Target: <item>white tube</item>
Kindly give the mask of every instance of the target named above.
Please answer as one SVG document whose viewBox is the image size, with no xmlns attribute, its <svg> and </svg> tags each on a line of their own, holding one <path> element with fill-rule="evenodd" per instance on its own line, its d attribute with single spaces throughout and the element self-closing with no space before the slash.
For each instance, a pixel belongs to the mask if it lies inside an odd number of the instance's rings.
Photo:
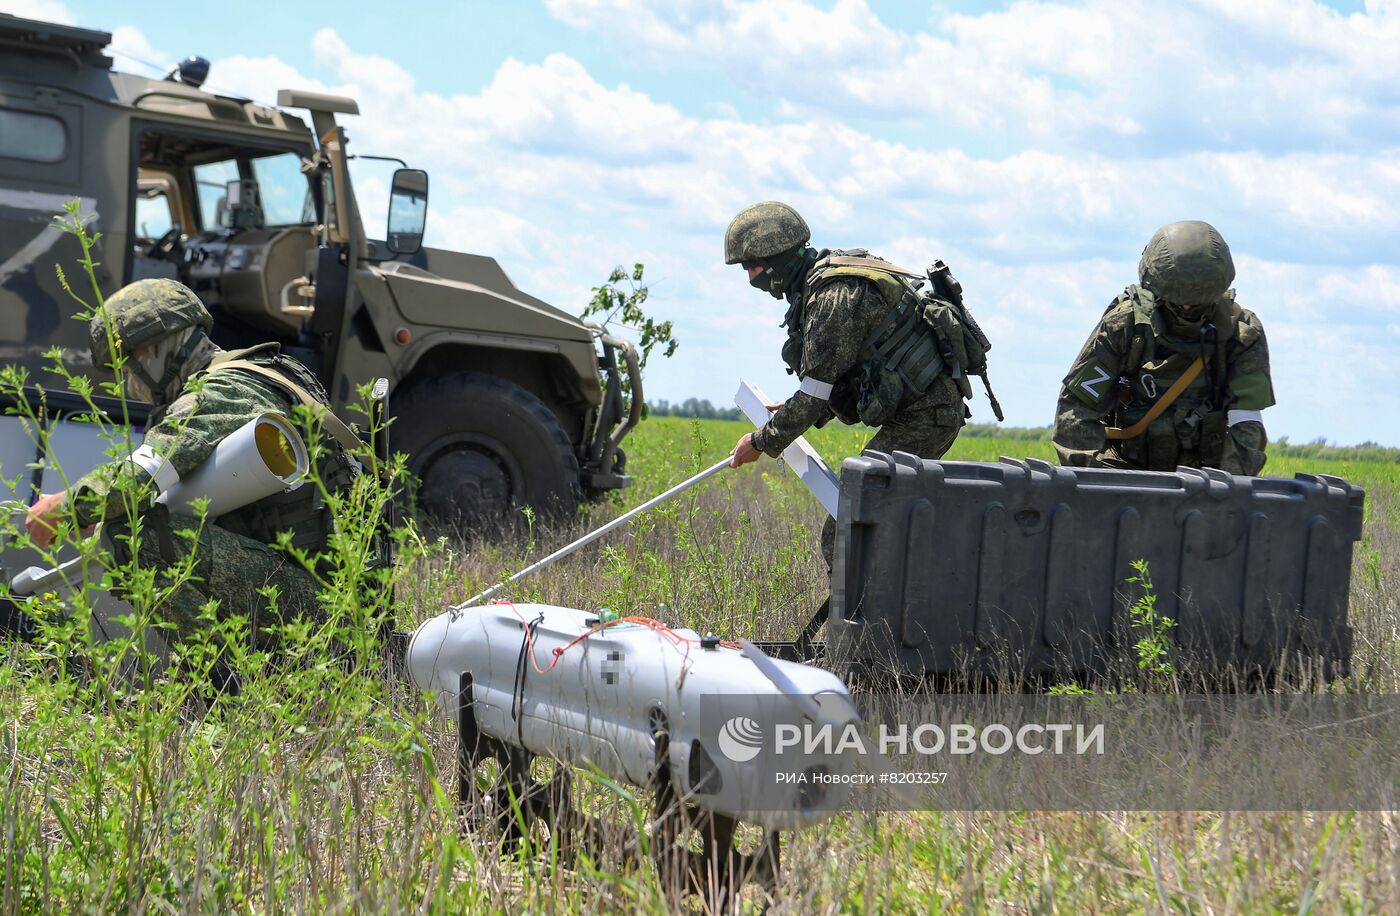
<svg viewBox="0 0 1400 916">
<path fill-rule="evenodd" d="M 268 413 L 256 417 L 220 442 L 206 461 L 182 481 L 166 460 L 144 445 L 132 457 L 133 462 L 150 472 L 161 492 L 156 502 L 167 505 L 173 514 L 193 514 L 192 502 L 200 497 L 208 500 L 206 518 L 212 520 L 256 501 L 300 486 L 309 470 L 309 454 L 298 432 L 284 416 Z M 10 587 L 14 595 L 29 595 L 42 591 L 74 588 L 101 575 L 100 558 L 74 559 L 53 570 L 30 567 L 13 578 Z M 176 481 L 163 489 L 160 481 Z"/>
<path fill-rule="evenodd" d="M 47 592 L 65 592 L 78 590 L 86 582 L 98 582 L 106 570 L 99 556 L 74 558 L 52 569 L 45 569 L 41 567 L 29 567 L 14 576 L 9 585 L 12 595 L 24 597 Z"/>
<path fill-rule="evenodd" d="M 213 519 L 261 499 L 299 487 L 309 470 L 309 454 L 300 436 L 288 419 L 277 414 L 266 413 L 250 421 L 220 442 L 206 461 L 186 478 L 175 483 L 157 499 L 175 514 L 195 514 L 191 504 L 197 498 L 208 499 L 206 518 Z"/>
</svg>

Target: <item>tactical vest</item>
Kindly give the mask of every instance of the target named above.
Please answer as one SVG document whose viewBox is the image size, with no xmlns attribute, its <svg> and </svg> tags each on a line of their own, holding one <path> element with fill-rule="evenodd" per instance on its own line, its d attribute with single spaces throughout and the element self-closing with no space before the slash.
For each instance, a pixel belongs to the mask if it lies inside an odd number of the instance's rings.
<svg viewBox="0 0 1400 916">
<path fill-rule="evenodd" d="M 874 427 L 890 420 L 903 402 L 924 395 L 939 375 L 947 373 L 959 380 L 965 397 L 972 395 L 963 367 L 970 361 L 960 333 L 940 335 L 937 316 L 919 296 L 914 281 L 922 282 L 921 276 L 871 256 L 863 249 L 828 252 L 816 262 L 807 277 L 800 301 L 790 309 L 786 322 L 788 335 L 781 354 L 791 373 L 802 375 L 803 315 L 808 304 L 828 283 L 841 278 L 858 278 L 872 282 L 889 308 L 887 315 L 862 343 L 856 363 L 842 378 L 833 381 L 831 404 L 836 415 L 845 422 L 857 420 Z M 949 338 L 955 338 L 962 351 L 962 363 Z"/>
<path fill-rule="evenodd" d="M 1237 334 L 1242 314 L 1231 289 L 1215 304 L 1213 316 L 1203 323 L 1201 337 L 1194 341 L 1172 337 L 1151 293 L 1135 285 L 1128 287 L 1117 302 L 1130 301 L 1133 313 L 1133 333 L 1118 385 L 1119 399 L 1112 412 L 1113 428 L 1126 433 L 1147 421 L 1146 428 L 1129 437 L 1116 439 L 1115 446 L 1123 459 L 1138 469 L 1171 471 L 1178 466 L 1219 467 L 1223 460 L 1227 427 L 1228 371 L 1228 346 Z M 1173 399 L 1173 387 L 1199 357 L 1204 362 L 1198 378 L 1187 384 Z M 1156 405 L 1171 401 L 1155 418 L 1148 418 Z"/>
<path fill-rule="evenodd" d="M 322 422 L 323 450 L 315 468 L 321 486 L 309 482 L 293 490 L 267 497 L 220 517 L 217 522 L 221 527 L 263 543 L 274 544 L 282 531 L 291 532 L 291 547 L 315 553 L 326 549 L 333 529 L 333 517 L 322 495 L 322 485 L 326 492 L 337 493 L 347 491 L 360 471 L 331 426 L 339 422 L 330 411 L 329 398 L 317 378 L 299 361 L 281 354 L 278 343 L 270 343 L 243 350 L 221 353 L 214 358 L 206 372 L 243 371 L 280 390 L 294 405 L 316 403 L 326 407 Z"/>
</svg>

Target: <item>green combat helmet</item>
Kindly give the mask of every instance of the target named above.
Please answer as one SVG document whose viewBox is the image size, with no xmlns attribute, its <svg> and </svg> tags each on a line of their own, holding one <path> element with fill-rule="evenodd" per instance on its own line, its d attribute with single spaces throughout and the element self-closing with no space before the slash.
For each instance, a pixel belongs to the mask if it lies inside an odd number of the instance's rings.
<svg viewBox="0 0 1400 916">
<path fill-rule="evenodd" d="M 1213 303 L 1227 292 L 1235 276 L 1235 270 L 1228 246 L 1219 232 L 1208 223 L 1197 220 L 1173 222 L 1156 231 L 1142 252 L 1139 268 L 1141 286 L 1171 304 L 1199 305 Z"/>
<path fill-rule="evenodd" d="M 130 377 L 127 384 L 128 395 L 160 405 L 174 399 L 188 372 L 187 362 L 203 347 L 212 347 L 207 336 L 213 325 L 212 318 L 203 304 L 190 289 L 172 279 L 143 279 L 126 286 L 111 296 L 89 321 L 89 332 L 94 364 L 110 366 L 113 356 L 124 357 L 123 370 L 141 387 L 133 389 Z"/>
<path fill-rule="evenodd" d="M 183 284 L 171 279 L 143 279 L 127 285 L 108 298 L 89 322 L 89 335 L 95 364 L 110 365 L 109 326 L 111 335 L 111 346 L 118 356 L 129 356 L 138 349 L 186 328 L 197 327 L 207 333 L 213 326 L 212 318 L 201 300 Z"/>
<path fill-rule="evenodd" d="M 797 248 L 811 239 L 810 229 L 801 216 L 789 205 L 776 201 L 764 201 L 742 209 L 730 223 L 725 234 L 725 263 L 729 265 L 764 260 Z"/>
</svg>

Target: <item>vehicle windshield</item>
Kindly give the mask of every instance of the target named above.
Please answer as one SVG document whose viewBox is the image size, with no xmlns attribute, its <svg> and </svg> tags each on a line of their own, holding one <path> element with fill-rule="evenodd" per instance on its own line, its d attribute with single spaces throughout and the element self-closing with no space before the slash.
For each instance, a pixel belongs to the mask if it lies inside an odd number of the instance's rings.
<svg viewBox="0 0 1400 916">
<path fill-rule="evenodd" d="M 263 226 L 283 226 L 310 223 L 314 221 L 314 206 L 308 179 L 301 169 L 301 157 L 291 152 L 251 160 L 252 176 L 257 180 L 263 215 Z"/>
<path fill-rule="evenodd" d="M 280 227 L 314 222 L 314 205 L 310 185 L 306 176 L 301 170 L 301 158 L 296 152 L 286 152 L 247 160 L 249 176 L 257 181 L 261 217 L 258 224 L 264 227 Z M 237 158 L 230 158 L 194 166 L 193 172 L 198 193 L 200 227 L 203 231 L 224 227 L 221 217 L 228 183 L 242 178 Z"/>
</svg>

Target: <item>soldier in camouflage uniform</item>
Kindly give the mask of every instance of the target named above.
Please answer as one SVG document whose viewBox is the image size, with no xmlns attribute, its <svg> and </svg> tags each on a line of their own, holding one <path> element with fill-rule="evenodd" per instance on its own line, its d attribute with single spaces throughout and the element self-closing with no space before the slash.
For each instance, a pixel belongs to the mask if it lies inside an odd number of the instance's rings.
<svg viewBox="0 0 1400 916">
<path fill-rule="evenodd" d="M 1265 464 L 1267 439 L 1260 411 L 1274 404 L 1266 337 L 1257 315 L 1237 304 L 1231 286 L 1235 273 L 1228 246 L 1215 228 L 1201 221 L 1183 221 L 1159 228 L 1145 248 L 1139 265 L 1140 283 L 1127 288 L 1109 307 L 1062 383 L 1053 440 L 1063 465 L 1169 471 L 1181 466 L 1218 468 L 1237 475 L 1257 475 Z"/>
<path fill-rule="evenodd" d="M 743 265 L 751 285 L 789 303 L 783 324 L 789 335 L 781 353 L 789 372 L 798 376 L 799 389 L 778 408 L 762 428 L 739 439 L 730 464 L 737 467 L 766 454 L 775 458 L 810 427 L 820 427 L 834 417 L 848 424 L 862 422 L 879 428 L 865 448 L 886 452 L 905 451 L 930 460 L 941 457 L 953 443 L 967 415 L 959 385 L 944 371 L 931 333 L 895 320 L 896 308 L 908 293 L 907 279 L 918 276 L 872 256 L 863 250 L 835 251 L 809 248 L 810 232 L 802 217 L 789 205 L 769 200 L 744 209 L 731 222 L 725 236 L 725 263 Z M 822 534 L 823 551 L 830 565 L 834 540 L 835 522 L 829 518 Z"/>
<path fill-rule="evenodd" d="M 107 354 L 125 357 L 120 369 L 127 396 L 154 404 L 142 446 L 127 460 L 112 462 L 84 477 L 67 493 L 44 494 L 30 509 L 28 532 L 41 547 L 53 542 L 55 521 L 68 516 L 79 529 L 102 523 L 104 541 L 120 562 L 131 559 L 130 512 L 143 519 L 135 554 L 142 566 L 167 569 L 194 552 L 193 579 L 178 586 L 159 608 L 185 637 L 199 628 L 200 608 L 216 599 L 220 617 L 245 614 L 259 647 L 274 646 L 266 626 L 318 613 L 317 584 L 311 572 L 274 545 L 280 532 L 291 531 L 291 545 L 313 554 L 326 546 L 332 525 L 331 514 L 314 482 L 200 523 L 198 519 L 170 515 L 155 499 L 173 484 L 200 467 L 224 438 L 264 412 L 291 417 L 297 404 L 315 408 L 325 431 L 340 423 L 326 409 L 328 397 L 312 373 L 271 343 L 236 352 L 221 351 L 206 335 L 213 322 L 199 299 L 188 288 L 168 278 L 137 281 L 114 294 L 89 324 L 95 364 L 103 363 Z M 328 435 L 316 473 L 329 493 L 349 488 L 356 470 L 337 436 Z M 175 533 L 186 529 L 199 532 L 194 543 Z M 275 603 L 259 593 L 269 587 L 276 588 Z"/>
</svg>

